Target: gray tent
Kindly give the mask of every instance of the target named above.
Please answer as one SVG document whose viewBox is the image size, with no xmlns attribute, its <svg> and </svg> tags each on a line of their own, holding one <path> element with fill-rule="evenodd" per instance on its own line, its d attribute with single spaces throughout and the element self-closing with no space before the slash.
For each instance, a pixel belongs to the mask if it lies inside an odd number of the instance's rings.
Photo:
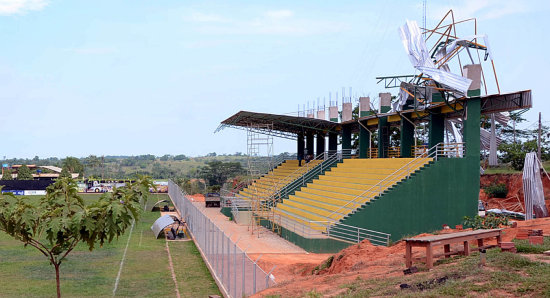
<svg viewBox="0 0 550 298">
<path fill-rule="evenodd" d="M 155 221 L 151 228 L 156 237 L 158 238 L 159 234 L 163 231 L 164 228 L 176 222 L 171 215 L 163 215 Z"/>
</svg>

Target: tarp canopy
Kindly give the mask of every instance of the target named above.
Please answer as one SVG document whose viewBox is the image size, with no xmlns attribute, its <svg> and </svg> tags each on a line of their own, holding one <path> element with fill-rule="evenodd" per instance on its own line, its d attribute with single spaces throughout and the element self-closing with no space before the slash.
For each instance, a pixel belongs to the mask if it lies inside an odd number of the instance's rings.
<svg viewBox="0 0 550 298">
<path fill-rule="evenodd" d="M 163 215 L 155 221 L 153 225 L 152 224 L 151 229 L 157 238 L 162 230 L 171 224 L 175 223 L 175 220 L 169 215 Z"/>
</svg>

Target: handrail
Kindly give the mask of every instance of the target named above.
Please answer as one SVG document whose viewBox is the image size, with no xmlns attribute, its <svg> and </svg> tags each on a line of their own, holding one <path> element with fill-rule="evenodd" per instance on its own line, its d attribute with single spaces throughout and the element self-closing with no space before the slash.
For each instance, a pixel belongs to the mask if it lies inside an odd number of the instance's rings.
<svg viewBox="0 0 550 298">
<path fill-rule="evenodd" d="M 416 162 L 422 158 L 429 158 L 432 153 L 435 153 L 437 157 L 437 150 L 438 146 L 443 143 L 438 143 L 431 148 L 427 151 L 428 155 L 424 156 L 426 152 L 410 161 L 383 179 L 379 181 L 379 182 L 363 192 L 359 195 L 328 215 L 327 217 L 331 219 L 334 214 L 338 213 L 352 203 L 355 204 L 358 199 L 363 197 L 364 195 L 377 187 L 380 189 L 379 194 L 382 189 L 382 183 L 385 183 L 397 173 L 402 172 L 405 167 L 410 170 L 409 167 L 411 164 Z M 428 153 L 433 150 L 435 150 L 431 153 Z"/>
<path fill-rule="evenodd" d="M 299 180 L 302 180 L 302 185 L 306 184 L 305 183 L 305 176 L 312 171 L 319 167 L 320 167 L 322 172 L 322 170 L 324 165 L 335 161 L 342 157 L 338 156 L 340 155 L 338 154 L 342 152 L 337 151 L 332 153 L 330 153 L 324 154 L 326 153 L 321 153 L 324 155 L 328 155 L 322 162 L 314 166 L 310 169 L 309 168 L 299 176 L 297 177 L 293 180 L 287 183 L 284 183 L 284 186 L 278 189 L 269 199 L 273 199 L 278 197 L 280 200 L 281 196 L 281 192 L 285 186 L 286 186 L 290 185 Z M 291 176 L 292 178 L 292 174 L 287 176 L 283 182 L 285 182 L 290 179 Z M 300 169 L 296 170 L 299 171 Z"/>
<path fill-rule="evenodd" d="M 320 166 L 322 167 L 324 163 L 328 162 L 330 157 L 337 154 L 338 152 L 334 153 L 327 158 L 320 158 L 321 156 L 325 157 L 325 151 L 316 156 L 313 160 L 319 160 L 323 159 L 324 160 L 320 163 L 311 167 L 310 162 L 305 163 L 302 167 L 300 167 L 290 174 L 286 176 L 283 180 L 280 180 L 272 184 L 267 192 L 272 194 L 265 199 L 269 200 L 281 195 L 280 194 L 281 188 L 294 182 L 300 179 L 303 179 L 304 175 L 305 175 L 314 169 Z M 303 172 L 300 176 L 295 176 L 295 174 L 300 174 L 298 173 Z M 306 170 L 304 172 L 304 166 L 305 166 Z"/>
</svg>

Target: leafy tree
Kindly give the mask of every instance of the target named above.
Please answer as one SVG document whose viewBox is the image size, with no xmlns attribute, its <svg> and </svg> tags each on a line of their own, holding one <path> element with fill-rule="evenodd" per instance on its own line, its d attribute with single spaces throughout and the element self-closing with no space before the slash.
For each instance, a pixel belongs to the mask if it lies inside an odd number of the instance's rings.
<svg viewBox="0 0 550 298">
<path fill-rule="evenodd" d="M 84 163 L 85 161 L 86 168 L 91 168 L 92 170 L 102 165 L 102 161 L 101 158 L 100 158 L 95 155 L 89 155 L 89 156 L 85 158 Z M 86 171 L 87 173 L 89 172 L 87 171 Z"/>
<path fill-rule="evenodd" d="M 244 172 L 241 163 L 236 162 L 209 161 L 205 167 L 201 169 L 200 173 L 200 177 L 205 179 L 210 187 L 216 185 L 220 186 L 227 181 L 228 178 L 234 176 L 242 174 Z"/>
<path fill-rule="evenodd" d="M 62 163 L 62 167 L 67 169 L 69 172 L 74 173 L 78 173 L 82 175 L 84 171 L 84 167 L 78 158 L 72 157 L 66 157 L 63 161 Z"/>
<path fill-rule="evenodd" d="M 26 165 L 23 165 L 18 169 L 17 174 L 17 180 L 33 180 L 32 172 L 31 171 Z"/>
<path fill-rule="evenodd" d="M 66 167 L 63 167 L 61 172 L 59 178 L 72 178 L 72 175 L 71 174 Z"/>
<path fill-rule="evenodd" d="M 190 159 L 186 156 L 182 154 L 178 155 L 177 154 L 174 158 L 174 160 L 178 161 L 183 160 L 188 160 Z"/>
<path fill-rule="evenodd" d="M 501 159 L 503 163 L 510 163 L 513 169 L 518 170 L 518 171 L 523 169 L 525 157 L 527 152 L 533 152 L 537 150 L 537 145 L 536 140 L 526 141 L 528 142 L 518 143 L 502 143 L 497 149 L 502 152 Z"/>
<path fill-rule="evenodd" d="M 128 227 L 138 220 L 141 210 L 140 203 L 147 198 L 152 182 L 149 178 L 140 177 L 136 182 L 125 188 L 117 188 L 111 193 L 104 194 L 94 203 L 86 205 L 82 198 L 78 196 L 76 182 L 68 178 L 61 178 L 47 188 L 47 195 L 40 203 L 34 204 L 27 199 L 9 194 L 0 194 L 0 230 L 30 246 L 34 247 L 44 255 L 55 268 L 57 291 L 57 296 L 61 297 L 60 286 L 60 266 L 70 252 L 75 248 L 78 243 L 82 242 L 92 251 L 97 243 L 101 246 L 106 242 L 110 242 L 124 233 Z"/>
<path fill-rule="evenodd" d="M 171 155 L 167 154 L 159 158 L 160 161 L 167 161 L 173 158 Z"/>
<path fill-rule="evenodd" d="M 6 168 L 3 173 L 1 181 L 2 180 L 13 180 L 12 171 L 11 169 L 7 168 Z"/>
</svg>

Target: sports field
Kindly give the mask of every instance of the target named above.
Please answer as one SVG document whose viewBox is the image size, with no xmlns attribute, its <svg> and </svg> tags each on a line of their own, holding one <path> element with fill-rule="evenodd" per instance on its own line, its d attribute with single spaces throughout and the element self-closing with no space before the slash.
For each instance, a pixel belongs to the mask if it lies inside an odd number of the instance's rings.
<svg viewBox="0 0 550 298">
<path fill-rule="evenodd" d="M 150 228 L 153 222 L 160 216 L 159 212 L 144 212 L 140 222 L 138 223 L 122 237 L 91 252 L 83 245 L 78 246 L 61 266 L 61 292 L 64 297 L 77 297 L 90 296 L 103 297 L 112 296 L 116 285 L 115 296 L 150 297 L 176 297 L 176 284 L 172 277 L 164 238 L 155 239 Z M 46 258 L 31 246 L 25 248 L 22 243 L 0 232 L 0 297 L 55 297 L 55 271 Z M 216 285 L 192 241 L 168 242 L 179 292 L 183 297 L 202 297 L 220 293 Z M 153 195 L 149 198 L 147 206 L 151 206 L 160 199 L 168 199 L 168 195 Z M 86 201 L 98 199 L 98 194 L 83 195 Z M 127 249 L 122 267 L 121 262 L 127 246 Z M 41 197 L 31 197 L 30 200 L 39 200 Z"/>
</svg>

